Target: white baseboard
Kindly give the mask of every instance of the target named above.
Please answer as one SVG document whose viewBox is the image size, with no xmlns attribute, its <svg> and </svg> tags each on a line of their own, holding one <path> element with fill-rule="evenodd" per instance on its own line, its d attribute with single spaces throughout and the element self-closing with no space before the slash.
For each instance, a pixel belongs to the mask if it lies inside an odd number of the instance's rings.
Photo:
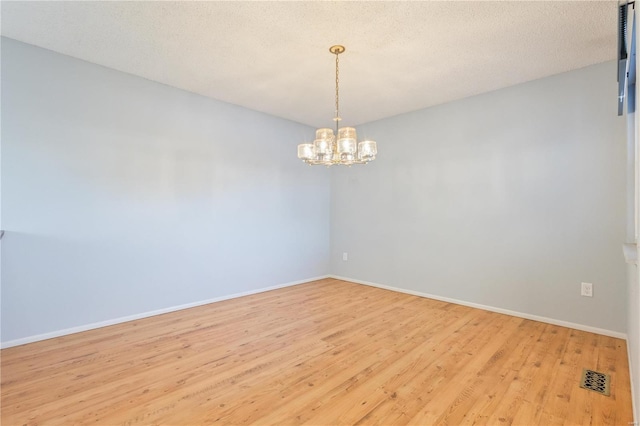
<svg viewBox="0 0 640 426">
<path fill-rule="evenodd" d="M 475 308 L 547 323 L 627 340 L 627 335 L 623 333 L 549 318 L 490 306 L 435 295 L 351 278 L 334 275 L 325 275 L 244 292 L 227 295 L 205 300 L 156 310 L 79 326 L 31 336 L 0 343 L 0 348 L 7 348 L 94 329 L 149 317 L 190 308 L 221 301 L 288 287 L 326 278 L 332 278 L 394 291 Z"/>
<path fill-rule="evenodd" d="M 361 280 L 333 275 L 329 275 L 332 278 L 389 290 L 442 301 L 503 314 L 532 320 L 598 334 L 627 340 L 627 334 L 619 332 L 555 319 L 495 307 L 431 294 L 406 289 L 379 284 Z"/>
<path fill-rule="evenodd" d="M 2 349 L 53 338 L 104 327 L 163 314 L 191 308 L 212 303 L 241 297 L 264 292 L 297 285 L 331 277 L 328 275 L 286 283 L 229 295 L 222 296 L 205 300 L 165 308 L 127 316 L 74 327 L 36 335 L 4 342 L 0 344 Z"/>
<path fill-rule="evenodd" d="M 632 405 L 632 410 L 634 417 L 634 425 L 637 425 L 640 420 L 640 416 L 636 409 L 640 408 L 636 404 L 635 394 L 636 390 L 636 387 L 640 385 L 640 383 L 636 383 L 634 380 L 634 375 L 632 359 L 629 342 L 627 339 L 627 347 L 628 363 L 630 380 L 630 384 Z"/>
</svg>

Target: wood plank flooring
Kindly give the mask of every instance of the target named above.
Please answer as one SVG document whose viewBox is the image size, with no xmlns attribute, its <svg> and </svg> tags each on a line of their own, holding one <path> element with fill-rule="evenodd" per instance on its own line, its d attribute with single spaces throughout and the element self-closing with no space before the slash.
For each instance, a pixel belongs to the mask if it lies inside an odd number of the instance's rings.
<svg viewBox="0 0 640 426">
<path fill-rule="evenodd" d="M 301 424 L 328 425 L 365 424 L 388 425 L 402 424 L 577 425 L 626 425 L 633 422 L 626 345 L 623 340 L 332 279 L 327 279 L 8 349 L 1 351 L 1 419 L 3 425 L 80 424 L 106 425 Z M 583 367 L 612 375 L 610 398 L 578 387 Z"/>
</svg>

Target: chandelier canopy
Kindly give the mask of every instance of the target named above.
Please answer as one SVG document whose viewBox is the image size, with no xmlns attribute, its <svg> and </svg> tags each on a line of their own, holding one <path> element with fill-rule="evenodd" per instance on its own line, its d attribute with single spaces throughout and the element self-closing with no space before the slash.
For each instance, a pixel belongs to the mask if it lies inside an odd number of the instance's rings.
<svg viewBox="0 0 640 426">
<path fill-rule="evenodd" d="M 351 127 L 337 128 L 341 118 L 339 112 L 339 55 L 345 51 L 345 46 L 335 45 L 328 50 L 335 55 L 336 66 L 335 81 L 335 113 L 336 133 L 330 128 L 321 128 L 316 130 L 315 139 L 313 143 L 298 144 L 298 158 L 311 165 L 323 165 L 327 166 L 342 165 L 365 164 L 375 159 L 377 152 L 376 142 L 371 140 L 365 140 L 358 143 L 355 128 Z"/>
</svg>

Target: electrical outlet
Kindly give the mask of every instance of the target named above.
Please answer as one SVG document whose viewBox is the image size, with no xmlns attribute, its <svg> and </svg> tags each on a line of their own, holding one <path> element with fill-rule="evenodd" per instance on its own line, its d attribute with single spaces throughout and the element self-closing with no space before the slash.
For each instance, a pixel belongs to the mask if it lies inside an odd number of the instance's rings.
<svg viewBox="0 0 640 426">
<path fill-rule="evenodd" d="M 343 261 L 348 261 L 348 254 L 347 252 L 343 252 L 343 253 L 342 257 Z"/>
<path fill-rule="evenodd" d="M 591 283 L 582 282 L 581 285 L 581 296 L 592 297 L 593 295 L 593 284 Z"/>
</svg>

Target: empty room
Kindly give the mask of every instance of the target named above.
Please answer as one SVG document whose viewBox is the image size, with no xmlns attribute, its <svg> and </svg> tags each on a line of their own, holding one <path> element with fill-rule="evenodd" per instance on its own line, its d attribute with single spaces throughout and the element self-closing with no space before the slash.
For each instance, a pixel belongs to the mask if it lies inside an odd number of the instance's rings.
<svg viewBox="0 0 640 426">
<path fill-rule="evenodd" d="M 0 201 L 0 418 L 2 425 L 295 425 L 463 425 L 637 425 L 640 420 L 640 300 L 638 261 L 640 210 L 639 125 L 636 116 L 636 43 L 635 2 L 606 1 L 218 1 L 0 1 L 1 192 Z"/>
</svg>

